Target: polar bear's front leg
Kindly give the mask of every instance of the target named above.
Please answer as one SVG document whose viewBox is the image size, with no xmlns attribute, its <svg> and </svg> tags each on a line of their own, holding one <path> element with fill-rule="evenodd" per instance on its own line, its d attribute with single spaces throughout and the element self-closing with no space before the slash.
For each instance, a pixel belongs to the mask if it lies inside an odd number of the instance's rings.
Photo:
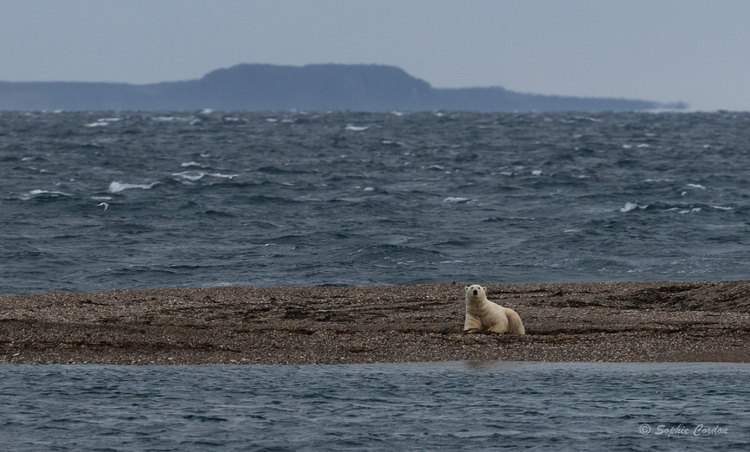
<svg viewBox="0 0 750 452">
<path fill-rule="evenodd" d="M 480 320 L 472 316 L 467 313 L 463 330 L 465 331 L 474 329 L 481 330 L 482 325 Z"/>
</svg>

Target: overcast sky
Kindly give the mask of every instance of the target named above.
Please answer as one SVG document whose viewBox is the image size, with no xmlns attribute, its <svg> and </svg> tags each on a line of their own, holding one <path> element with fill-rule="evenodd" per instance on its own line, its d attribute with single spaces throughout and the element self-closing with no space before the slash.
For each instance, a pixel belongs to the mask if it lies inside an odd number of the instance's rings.
<svg viewBox="0 0 750 452">
<path fill-rule="evenodd" d="M 359 63 L 396 65 L 437 87 L 499 86 L 521 92 L 564 95 L 638 98 L 665 102 L 685 100 L 695 110 L 750 110 L 750 0 L 516 0 L 272 0 L 266 1 L 202 0 L 0 0 L 0 81 L 95 81 L 145 83 L 199 78 L 211 70 L 247 62 L 298 65 L 314 63 Z"/>
</svg>

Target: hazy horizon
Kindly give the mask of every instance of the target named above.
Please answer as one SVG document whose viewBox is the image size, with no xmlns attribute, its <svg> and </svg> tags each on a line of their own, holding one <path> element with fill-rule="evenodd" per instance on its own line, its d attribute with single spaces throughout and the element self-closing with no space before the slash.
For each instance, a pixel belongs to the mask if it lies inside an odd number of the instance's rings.
<svg viewBox="0 0 750 452">
<path fill-rule="evenodd" d="M 743 22 L 750 14 L 750 2 L 732 1 L 717 3 L 701 0 L 651 2 L 640 0 L 601 2 L 588 0 L 554 3 L 535 0 L 523 2 L 478 0 L 467 4 L 452 0 L 381 1 L 370 3 L 336 0 L 259 2 L 228 0 L 216 4 L 191 0 L 150 2 L 135 0 L 125 3 L 104 3 L 93 0 L 73 0 L 64 3 L 48 0 L 4 3 L 0 23 L 0 37 L 6 45 L 0 47 L 0 81 L 57 81 L 116 82 L 138 84 L 197 79 L 211 71 L 245 63 L 303 66 L 309 64 L 374 64 L 396 66 L 438 88 L 499 86 L 518 92 L 550 95 L 642 99 L 661 102 L 687 102 L 692 110 L 750 110 L 750 93 L 745 88 L 746 59 L 741 58 L 750 43 L 750 32 Z"/>
</svg>

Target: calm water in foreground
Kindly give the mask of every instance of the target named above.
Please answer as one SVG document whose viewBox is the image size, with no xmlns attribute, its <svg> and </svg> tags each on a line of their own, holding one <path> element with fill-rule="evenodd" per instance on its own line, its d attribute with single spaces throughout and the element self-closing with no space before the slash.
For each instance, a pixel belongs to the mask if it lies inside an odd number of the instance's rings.
<svg viewBox="0 0 750 452">
<path fill-rule="evenodd" d="M 47 450 L 147 450 L 170 451 L 235 450 L 464 450 L 468 451 L 505 449 L 609 451 L 628 450 L 748 450 L 750 443 L 750 365 L 709 363 L 681 364 L 511 363 L 455 363 L 309 366 L 181 367 L 53 366 L 0 366 L 0 449 L 28 451 Z"/>
</svg>

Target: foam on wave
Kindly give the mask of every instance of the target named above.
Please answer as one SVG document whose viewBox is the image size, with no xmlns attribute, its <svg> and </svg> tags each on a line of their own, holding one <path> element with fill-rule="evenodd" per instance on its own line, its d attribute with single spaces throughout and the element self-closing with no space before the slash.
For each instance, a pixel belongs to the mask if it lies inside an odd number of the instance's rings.
<svg viewBox="0 0 750 452">
<path fill-rule="evenodd" d="M 152 188 L 160 182 L 153 182 L 149 184 L 137 184 L 125 183 L 117 181 L 113 181 L 109 186 L 107 191 L 110 193 L 118 193 L 128 189 L 141 189 L 148 190 Z"/>
<path fill-rule="evenodd" d="M 191 181 L 197 181 L 201 179 L 206 176 L 218 178 L 226 178 L 232 180 L 239 175 L 235 174 L 209 173 L 201 172 L 197 172 L 186 171 L 178 173 L 173 173 L 172 176 L 184 179 Z"/>
<path fill-rule="evenodd" d="M 34 198 L 43 197 L 50 198 L 65 197 L 69 197 L 73 195 L 66 193 L 58 191 L 51 191 L 36 189 L 32 190 L 28 193 L 21 195 L 21 200 L 28 200 Z"/>
</svg>

